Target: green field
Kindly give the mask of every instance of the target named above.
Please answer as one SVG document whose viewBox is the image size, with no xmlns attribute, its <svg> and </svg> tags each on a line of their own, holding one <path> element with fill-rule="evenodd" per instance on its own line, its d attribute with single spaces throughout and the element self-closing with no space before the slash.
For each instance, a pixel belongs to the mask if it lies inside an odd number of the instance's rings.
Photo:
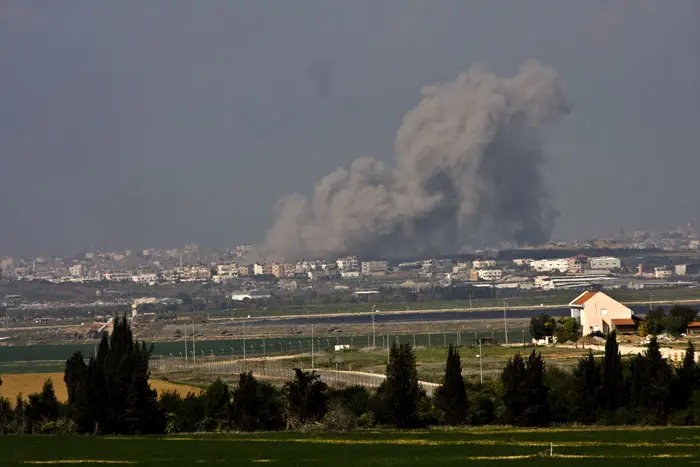
<svg viewBox="0 0 700 467">
<path fill-rule="evenodd" d="M 457 465 L 522 466 L 562 465 L 585 466 L 680 466 L 700 463 L 700 428 L 618 429 L 562 429 L 518 430 L 499 428 L 482 428 L 473 430 L 389 431 L 360 432 L 341 434 L 266 433 L 250 435 L 198 435 L 194 436 L 98 438 L 77 436 L 0 436 L 0 465 L 48 465 L 52 464 L 109 465 L 235 465 L 239 466 L 266 464 L 290 466 L 314 465 L 353 466 L 415 466 L 422 465 L 445 466 Z"/>
</svg>

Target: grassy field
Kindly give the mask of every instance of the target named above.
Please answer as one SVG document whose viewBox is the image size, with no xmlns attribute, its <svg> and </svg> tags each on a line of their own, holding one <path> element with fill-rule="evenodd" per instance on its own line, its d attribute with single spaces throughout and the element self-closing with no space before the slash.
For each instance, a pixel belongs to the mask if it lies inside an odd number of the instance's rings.
<svg viewBox="0 0 700 467">
<path fill-rule="evenodd" d="M 64 403 L 67 399 L 67 393 L 63 377 L 63 373 L 28 373 L 24 374 L 3 374 L 0 389 L 0 396 L 9 398 L 13 402 L 18 394 L 22 394 L 25 399 L 29 394 L 40 392 L 44 383 L 47 379 L 51 379 L 54 384 L 54 388 L 58 399 Z M 172 391 L 176 391 L 185 396 L 189 392 L 199 393 L 199 389 L 189 386 L 154 379 L 150 381 L 151 387 L 160 393 L 167 390 Z"/>
<path fill-rule="evenodd" d="M 339 352 L 321 355 L 315 359 L 315 367 L 321 368 L 335 369 L 338 362 L 338 369 L 342 369 L 384 374 L 386 368 L 387 360 L 387 349 L 379 349 L 372 351 Z M 444 376 L 444 371 L 448 348 L 414 348 L 418 373 L 421 380 L 439 383 Z M 507 360 L 513 357 L 516 353 L 527 354 L 532 350 L 531 346 L 519 348 L 495 346 L 483 346 L 482 351 L 484 380 L 500 375 Z M 574 349 L 551 347 L 538 347 L 538 352 L 542 353 L 548 365 L 563 367 L 568 367 L 576 364 L 578 360 L 586 351 L 582 349 Z M 479 379 L 480 367 L 478 346 L 466 346 L 459 349 L 462 361 L 463 375 L 467 378 L 475 381 Z M 306 368 L 310 368 L 311 364 L 310 355 L 291 360 L 282 360 L 275 363 L 282 365 L 301 365 Z"/>
<path fill-rule="evenodd" d="M 647 466 L 685 466 L 700 463 L 700 428 L 616 429 L 563 429 L 517 430 L 501 428 L 483 428 L 474 430 L 394 431 L 381 431 L 334 434 L 277 433 L 128 438 L 98 438 L 75 436 L 16 436 L 0 437 L 0 465 L 110 465 L 132 464 L 144 466 L 169 465 L 233 465 L 242 466 L 266 464 L 290 466 L 331 465 L 335 467 L 366 466 L 472 465 L 506 466 L 615 466 L 624 465 Z"/>
</svg>

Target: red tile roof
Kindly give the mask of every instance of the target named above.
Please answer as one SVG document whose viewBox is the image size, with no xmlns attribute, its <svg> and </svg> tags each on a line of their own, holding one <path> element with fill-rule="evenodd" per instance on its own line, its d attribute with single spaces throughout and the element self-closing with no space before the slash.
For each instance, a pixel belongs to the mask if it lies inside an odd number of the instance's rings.
<svg viewBox="0 0 700 467">
<path fill-rule="evenodd" d="M 635 324 L 634 320 L 630 318 L 623 318 L 619 319 L 612 319 L 611 322 L 616 326 L 634 326 Z"/>
<path fill-rule="evenodd" d="M 597 291 L 589 291 L 580 295 L 576 300 L 571 303 L 571 305 L 583 305 L 590 299 L 597 294 Z"/>
<path fill-rule="evenodd" d="M 690 322 L 687 327 L 690 328 L 700 328 L 700 322 Z"/>
</svg>

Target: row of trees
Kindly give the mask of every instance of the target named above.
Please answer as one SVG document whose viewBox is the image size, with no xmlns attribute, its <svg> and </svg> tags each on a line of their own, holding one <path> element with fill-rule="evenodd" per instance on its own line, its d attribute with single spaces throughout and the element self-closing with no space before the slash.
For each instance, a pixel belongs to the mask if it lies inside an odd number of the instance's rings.
<svg viewBox="0 0 700 467">
<path fill-rule="evenodd" d="M 500 378 L 480 384 L 467 384 L 463 378 L 458 348 L 449 347 L 443 383 L 431 398 L 420 388 L 414 353 L 409 344 L 391 347 L 385 382 L 373 394 L 362 387 L 331 389 L 315 373 L 296 369 L 294 379 L 280 388 L 259 380 L 249 373 L 239 374 L 237 387 L 230 387 L 219 379 L 199 394 L 182 395 L 167 391 L 158 398 L 148 384 L 148 364 L 150 349 L 133 339 L 126 319 L 118 319 L 111 338 L 104 338 L 96 355 L 86 363 L 78 352 L 67 361 L 64 379 L 68 390 L 68 401 L 64 404 L 57 400 L 51 382 L 46 383 L 41 393 L 30 395 L 27 401 L 19 398 L 13 407 L 7 399 L 0 400 L 0 432 L 42 433 L 64 431 L 103 434 L 139 434 L 229 430 L 252 431 L 285 429 L 344 430 L 378 425 L 411 428 L 440 424 L 459 425 L 506 424 L 520 426 L 542 426 L 556 424 L 700 424 L 700 370 L 694 360 L 694 347 L 689 343 L 682 366 L 674 367 L 662 357 L 655 339 L 651 340 L 645 353 L 628 359 L 621 358 L 614 332 L 607 336 L 605 354 L 600 358 L 590 353 L 579 360 L 572 372 L 547 366 L 539 353 L 533 351 L 527 356 L 516 355 L 506 363 Z"/>
</svg>

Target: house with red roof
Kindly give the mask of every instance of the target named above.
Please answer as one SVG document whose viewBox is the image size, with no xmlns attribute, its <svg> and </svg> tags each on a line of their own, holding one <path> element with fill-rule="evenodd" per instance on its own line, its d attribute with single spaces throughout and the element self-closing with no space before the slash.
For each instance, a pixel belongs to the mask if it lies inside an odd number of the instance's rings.
<svg viewBox="0 0 700 467">
<path fill-rule="evenodd" d="M 569 305 L 572 317 L 576 318 L 581 326 L 583 335 L 587 335 L 597 331 L 604 333 L 614 330 L 621 334 L 634 333 L 636 329 L 636 324 L 633 318 L 633 313 L 631 309 L 600 291 L 586 291 L 575 298 Z"/>
</svg>

